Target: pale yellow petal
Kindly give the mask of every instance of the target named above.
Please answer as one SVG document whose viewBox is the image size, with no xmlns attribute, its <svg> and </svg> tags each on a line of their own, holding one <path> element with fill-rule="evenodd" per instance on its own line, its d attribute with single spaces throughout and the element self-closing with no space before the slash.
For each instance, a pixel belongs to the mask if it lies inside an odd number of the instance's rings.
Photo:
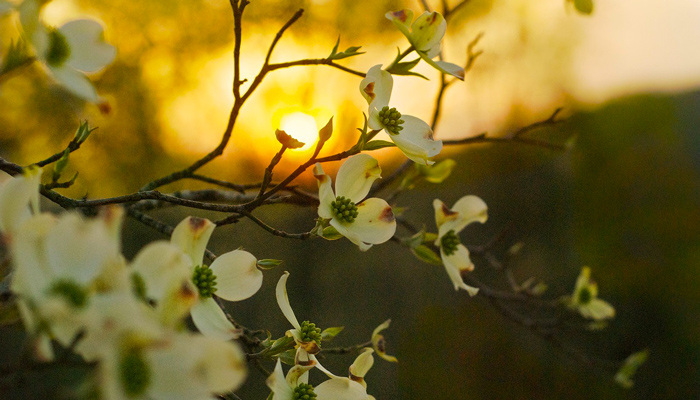
<svg viewBox="0 0 700 400">
<path fill-rule="evenodd" d="M 385 200 L 377 198 L 370 198 L 357 205 L 358 209 L 358 215 L 354 221 L 349 223 L 345 222 L 341 222 L 334 219 L 330 222 L 340 233 L 351 241 L 359 246 L 361 250 L 369 249 L 370 245 L 384 243 L 392 238 L 396 230 L 396 222 L 391 208 Z"/>
<path fill-rule="evenodd" d="M 263 279 L 263 274 L 257 267 L 257 260 L 251 253 L 241 250 L 236 250 L 219 256 L 210 267 L 216 277 L 217 287 L 216 295 L 226 300 L 233 301 L 238 301 L 246 299 L 252 296 L 259 290 L 262 285 Z"/>
<path fill-rule="evenodd" d="M 404 129 L 398 134 L 389 134 L 391 139 L 408 158 L 417 163 L 425 165 L 432 165 L 434 162 L 429 159 L 439 154 L 443 146 L 442 141 L 433 139 L 433 131 L 427 123 L 418 118 L 408 115 L 404 115 L 400 118 L 405 122 L 401 125 Z"/>
<path fill-rule="evenodd" d="M 203 259 L 207 244 L 216 225 L 207 219 L 195 217 L 187 217 L 176 226 L 171 236 L 171 242 L 176 245 L 186 253 L 190 258 L 192 262 L 192 267 L 198 266 L 202 265 Z"/>
<path fill-rule="evenodd" d="M 285 271 L 283 275 L 280 278 L 276 287 L 276 299 L 279 306 L 283 314 L 290 323 L 295 329 L 300 329 L 301 327 L 298 321 L 290 304 L 287 293 L 286 284 L 287 280 L 289 276 L 289 272 Z"/>
<path fill-rule="evenodd" d="M 381 173 L 381 169 L 376 159 L 369 155 L 365 154 L 357 154 L 347 159 L 340 167 L 336 176 L 335 193 L 338 197 L 345 197 L 356 203 L 362 201 L 368 194 L 374 181 L 380 177 Z"/>
<path fill-rule="evenodd" d="M 322 218 L 326 218 L 328 219 L 332 218 L 331 204 L 336 198 L 331 185 L 331 178 L 325 174 L 323 169 L 320 163 L 316 163 L 314 170 L 314 175 L 318 181 L 319 193 L 319 200 L 318 215 Z"/>
<path fill-rule="evenodd" d="M 237 338 L 240 334 L 239 330 L 228 320 L 225 314 L 213 298 L 209 297 L 210 298 L 202 299 L 193 306 L 190 312 L 193 321 L 195 325 L 201 333 L 209 337 L 225 341 Z"/>
<path fill-rule="evenodd" d="M 436 199 L 433 204 L 435 209 L 436 222 L 439 229 L 439 237 L 452 230 L 458 233 L 468 225 L 474 222 L 484 223 L 487 219 L 488 215 L 488 208 L 485 202 L 477 196 L 469 195 L 459 199 L 451 209 L 447 208 L 445 204 Z"/>
<path fill-rule="evenodd" d="M 66 62 L 67 65 L 78 70 L 89 73 L 96 72 L 103 68 L 114 60 L 116 53 L 115 48 L 104 41 L 104 27 L 98 21 L 87 19 L 79 19 L 70 21 L 59 28 L 60 33 L 64 36 L 70 48 L 70 55 Z"/>
<path fill-rule="evenodd" d="M 411 27 L 411 42 L 415 49 L 421 51 L 429 51 L 433 48 L 440 45 L 440 43 L 446 31 L 446 22 L 443 16 L 437 12 L 430 12 L 426 11 L 415 19 Z"/>
<path fill-rule="evenodd" d="M 317 394 L 317 400 L 366 400 L 368 395 L 367 395 L 366 390 L 362 385 L 347 378 L 332 378 L 322 383 L 314 388 L 314 392 Z"/>
<path fill-rule="evenodd" d="M 465 246 L 460 244 L 454 253 L 449 256 L 445 254 L 443 249 L 441 247 L 441 256 L 444 265 L 449 277 L 452 282 L 455 289 L 456 290 L 462 289 L 467 291 L 472 297 L 478 293 L 478 289 L 467 285 L 463 279 L 461 273 L 471 271 L 475 268 L 469 257 L 469 253 Z"/>
</svg>

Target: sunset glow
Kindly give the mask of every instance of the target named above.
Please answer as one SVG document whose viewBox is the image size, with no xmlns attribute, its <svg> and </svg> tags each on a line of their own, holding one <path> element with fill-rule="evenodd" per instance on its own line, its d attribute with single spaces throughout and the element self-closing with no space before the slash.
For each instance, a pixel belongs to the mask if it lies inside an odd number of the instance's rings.
<svg viewBox="0 0 700 400">
<path fill-rule="evenodd" d="M 318 128 L 315 119 L 311 116 L 302 112 L 295 112 L 293 113 L 284 115 L 280 121 L 280 129 L 283 130 L 294 138 L 304 143 L 304 146 L 294 150 L 301 151 L 311 148 L 314 145 L 318 138 Z"/>
</svg>

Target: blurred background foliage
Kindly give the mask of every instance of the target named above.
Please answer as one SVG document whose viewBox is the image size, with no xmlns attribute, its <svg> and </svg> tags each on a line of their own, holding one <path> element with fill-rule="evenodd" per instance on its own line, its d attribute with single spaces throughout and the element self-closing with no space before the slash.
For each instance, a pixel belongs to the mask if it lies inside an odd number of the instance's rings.
<svg viewBox="0 0 700 400">
<path fill-rule="evenodd" d="M 479 246 L 510 227 L 498 256 L 518 241 L 525 245 L 515 260 L 515 275 L 522 280 L 532 276 L 547 282 L 550 296 L 569 295 L 582 265 L 591 265 L 602 298 L 613 304 L 619 313 L 605 331 L 564 336 L 563 340 L 595 358 L 619 360 L 640 349 L 650 348 L 650 360 L 638 373 L 635 387 L 627 392 L 614 384 L 610 372 L 591 367 L 537 335 L 503 317 L 485 298 L 455 293 L 443 269 L 419 262 L 405 249 L 391 242 L 361 254 L 348 240 L 299 242 L 273 237 L 247 221 L 216 230 L 212 247 L 218 254 L 241 245 L 259 258 L 282 258 L 291 274 L 288 289 L 296 314 L 322 327 L 347 325 L 333 345 L 348 345 L 368 340 L 374 327 L 389 317 L 394 321 L 387 335 L 389 352 L 400 359 L 398 366 L 378 360 L 366 380 L 377 399 L 483 399 L 506 398 L 635 399 L 700 397 L 700 164 L 700 93 L 691 90 L 675 94 L 617 94 L 595 103 L 578 86 L 576 47 L 585 36 L 576 26 L 587 23 L 561 1 L 540 2 L 475 0 L 457 14 L 450 25 L 444 52 L 450 61 L 464 60 L 464 48 L 480 31 L 486 34 L 479 47 L 486 51 L 464 82 L 451 87 L 437 135 L 442 138 L 466 137 L 486 130 L 497 136 L 544 118 L 561 105 L 570 118 L 558 126 L 533 132 L 534 137 L 562 142 L 575 136 L 575 145 L 567 152 L 510 144 L 447 148 L 439 158 L 455 158 L 459 167 L 443 185 L 422 184 L 395 200 L 409 219 L 434 231 L 432 200 L 437 197 L 451 205 L 464 194 L 477 194 L 489 204 L 489 222 L 465 229 L 462 241 Z M 77 183 L 66 195 L 97 197 L 130 193 L 152 179 L 185 166 L 214 147 L 223 131 L 231 102 L 233 18 L 225 0 L 162 1 L 125 1 L 55 0 L 45 16 L 57 25 L 78 15 L 90 15 L 105 21 L 107 39 L 118 48 L 117 61 L 93 79 L 113 108 L 106 116 L 53 85 L 35 65 L 0 85 L 0 156 L 27 165 L 64 148 L 82 118 L 99 128 L 85 146 L 71 156 L 70 170 L 81 173 Z M 326 57 L 340 34 L 340 49 L 359 44 L 369 53 L 343 63 L 359 70 L 390 61 L 402 37 L 382 15 L 389 10 L 420 7 L 418 2 L 329 0 L 325 1 L 253 1 L 245 12 L 242 75 L 252 79 L 276 30 L 301 6 L 307 11 L 282 40 L 272 61 Z M 226 154 L 203 170 L 208 175 L 240 183 L 256 182 L 275 151 L 273 114 L 284 107 L 321 108 L 335 116 L 335 133 L 327 152 L 354 142 L 366 105 L 357 92 L 358 78 L 324 66 L 275 71 L 246 106 Z M 277 337 L 289 328 L 274 301 L 274 287 L 282 268 L 266 273 L 264 288 L 252 299 L 231 305 L 231 313 L 247 327 L 269 329 Z M 428 120 L 436 91 L 435 74 L 425 70 L 432 82 L 397 77 L 392 104 Z M 259 218 L 290 233 L 311 229 L 316 210 L 281 206 L 259 209 Z M 125 227 L 125 252 L 131 257 L 144 243 L 164 237 L 129 220 Z M 238 393 L 244 399 L 265 398 L 264 376 L 252 369 L 248 385 Z M 502 277 L 477 256 L 475 277 L 498 285 Z M 402 159 L 392 149 L 377 151 L 386 177 Z M 275 172 L 281 176 L 301 162 L 309 153 L 289 153 Z M 29 392 L 50 398 L 62 388 L 46 378 Z M 16 330 L 3 329 L 2 350 L 7 356 L 19 339 Z M 325 358 L 324 365 L 342 374 L 353 356 Z M 8 16 L 0 22 L 3 47 L 17 35 Z M 153 215 L 174 224 L 189 213 L 185 210 L 164 210 Z M 188 181 L 169 186 L 168 190 L 205 187 L 200 183 Z M 300 177 L 300 184 L 315 192 L 311 173 Z"/>
</svg>

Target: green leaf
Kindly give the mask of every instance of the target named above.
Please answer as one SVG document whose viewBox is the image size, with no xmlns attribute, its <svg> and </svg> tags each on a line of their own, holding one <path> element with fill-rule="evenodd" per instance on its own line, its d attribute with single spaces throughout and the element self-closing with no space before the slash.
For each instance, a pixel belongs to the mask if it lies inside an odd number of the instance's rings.
<svg viewBox="0 0 700 400">
<path fill-rule="evenodd" d="M 273 342 L 269 349 L 269 355 L 275 355 L 282 352 L 294 347 L 295 340 L 291 337 L 285 336 L 278 339 Z"/>
<path fill-rule="evenodd" d="M 451 159 L 445 159 L 431 166 L 416 164 L 416 167 L 421 175 L 423 176 L 426 181 L 437 184 L 441 183 L 450 176 L 452 172 L 456 165 L 455 161 Z"/>
<path fill-rule="evenodd" d="M 344 328 L 345 327 L 342 326 L 338 327 L 329 327 L 322 331 L 321 336 L 321 340 L 324 341 L 329 341 L 335 338 Z"/>
<path fill-rule="evenodd" d="M 60 159 L 54 164 L 52 181 L 56 183 L 67 166 L 69 161 L 70 149 L 66 148 L 63 153 Z"/>
<path fill-rule="evenodd" d="M 593 4 L 593 0 L 573 0 L 574 6 L 577 11 L 582 14 L 589 15 L 593 13 L 594 6 Z"/>
<path fill-rule="evenodd" d="M 264 270 L 269 270 L 274 268 L 278 266 L 283 262 L 282 260 L 270 259 L 263 259 L 257 261 L 257 266 L 260 268 Z"/>
<path fill-rule="evenodd" d="M 292 349 L 291 349 L 279 354 L 279 359 L 284 363 L 288 365 L 295 365 L 295 360 L 296 350 Z"/>
<path fill-rule="evenodd" d="M 438 255 L 432 250 L 428 247 L 424 245 L 420 245 L 411 249 L 412 253 L 420 260 L 430 264 L 437 265 L 442 265 L 442 261 L 439 255 Z"/>
<path fill-rule="evenodd" d="M 365 53 L 357 51 L 362 47 L 360 46 L 353 46 L 349 47 L 345 50 L 339 53 L 337 51 L 339 44 L 340 38 L 339 36 L 331 53 L 326 59 L 333 60 L 337 60 L 354 56 L 361 54 Z"/>
<path fill-rule="evenodd" d="M 365 144 L 363 150 L 369 151 L 390 147 L 395 147 L 396 145 L 392 142 L 381 140 L 373 140 Z"/>
<path fill-rule="evenodd" d="M 391 65 L 386 71 L 394 75 L 413 76 L 417 76 L 422 78 L 428 80 L 428 78 L 421 74 L 410 71 L 420 62 L 421 58 L 414 59 L 416 60 L 405 62 L 401 62 Z"/>
<path fill-rule="evenodd" d="M 0 69 L 0 74 L 7 73 L 29 62 L 31 58 L 28 52 L 27 47 L 24 41 L 20 40 L 21 41 L 13 42 L 11 43 L 9 48 L 4 59 L 4 63 Z"/>
<path fill-rule="evenodd" d="M 343 237 L 334 227 L 331 226 L 325 227 L 322 232 L 322 237 L 327 240 L 335 240 L 339 239 Z"/>
<path fill-rule="evenodd" d="M 646 361 L 649 355 L 649 350 L 647 349 L 632 354 L 625 360 L 623 366 L 619 369 L 614 378 L 619 385 L 627 389 L 633 388 L 634 383 L 631 378 L 636 374 L 637 369 Z"/>
</svg>

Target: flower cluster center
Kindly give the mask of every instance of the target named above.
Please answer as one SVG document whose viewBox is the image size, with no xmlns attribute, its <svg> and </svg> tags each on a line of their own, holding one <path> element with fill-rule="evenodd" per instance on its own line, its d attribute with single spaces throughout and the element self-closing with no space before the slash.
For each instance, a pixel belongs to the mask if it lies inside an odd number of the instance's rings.
<svg viewBox="0 0 700 400">
<path fill-rule="evenodd" d="M 151 371 L 142 354 L 138 349 L 133 348 L 126 351 L 122 356 L 119 363 L 119 374 L 124 391 L 129 397 L 134 397 L 143 394 L 149 386 L 151 379 Z"/>
<path fill-rule="evenodd" d="M 590 303 L 593 297 L 591 291 L 586 287 L 584 287 L 579 291 L 578 296 L 578 303 L 584 305 Z"/>
<path fill-rule="evenodd" d="M 57 29 L 50 29 L 48 33 L 49 37 L 49 45 L 46 57 L 47 64 L 51 66 L 58 67 L 62 65 L 68 58 L 71 52 L 69 44 L 64 35 L 60 33 Z"/>
<path fill-rule="evenodd" d="M 300 328 L 300 334 L 302 342 L 316 342 L 320 347 L 321 341 L 321 329 L 316 327 L 315 323 L 311 323 L 308 321 L 302 321 Z"/>
<path fill-rule="evenodd" d="M 441 247 L 446 256 L 450 256 L 456 252 L 457 248 L 461 243 L 459 238 L 456 234 L 454 230 L 451 230 L 442 236 L 441 241 Z"/>
<path fill-rule="evenodd" d="M 50 289 L 51 293 L 62 297 L 72 306 L 79 309 L 84 307 L 87 303 L 88 298 L 88 294 L 80 285 L 73 281 L 67 280 L 58 280 L 53 283 Z"/>
<path fill-rule="evenodd" d="M 301 383 L 296 387 L 294 388 L 293 399 L 295 400 L 299 399 L 300 400 L 309 400 L 316 399 L 317 396 L 313 389 L 313 386 L 305 383 Z"/>
<path fill-rule="evenodd" d="M 398 134 L 404 128 L 400 125 L 406 121 L 400 119 L 402 115 L 394 107 L 390 108 L 388 106 L 384 106 L 379 112 L 378 116 L 380 121 L 387 131 L 392 134 Z"/>
<path fill-rule="evenodd" d="M 201 298 L 208 298 L 212 296 L 217 290 L 216 285 L 216 277 L 210 267 L 206 265 L 203 265 L 195 267 L 192 278 L 193 282 L 198 289 Z"/>
<path fill-rule="evenodd" d="M 331 203 L 331 207 L 333 215 L 340 221 L 349 223 L 353 222 L 358 215 L 358 210 L 356 205 L 349 199 L 340 195 L 336 200 Z"/>
</svg>

